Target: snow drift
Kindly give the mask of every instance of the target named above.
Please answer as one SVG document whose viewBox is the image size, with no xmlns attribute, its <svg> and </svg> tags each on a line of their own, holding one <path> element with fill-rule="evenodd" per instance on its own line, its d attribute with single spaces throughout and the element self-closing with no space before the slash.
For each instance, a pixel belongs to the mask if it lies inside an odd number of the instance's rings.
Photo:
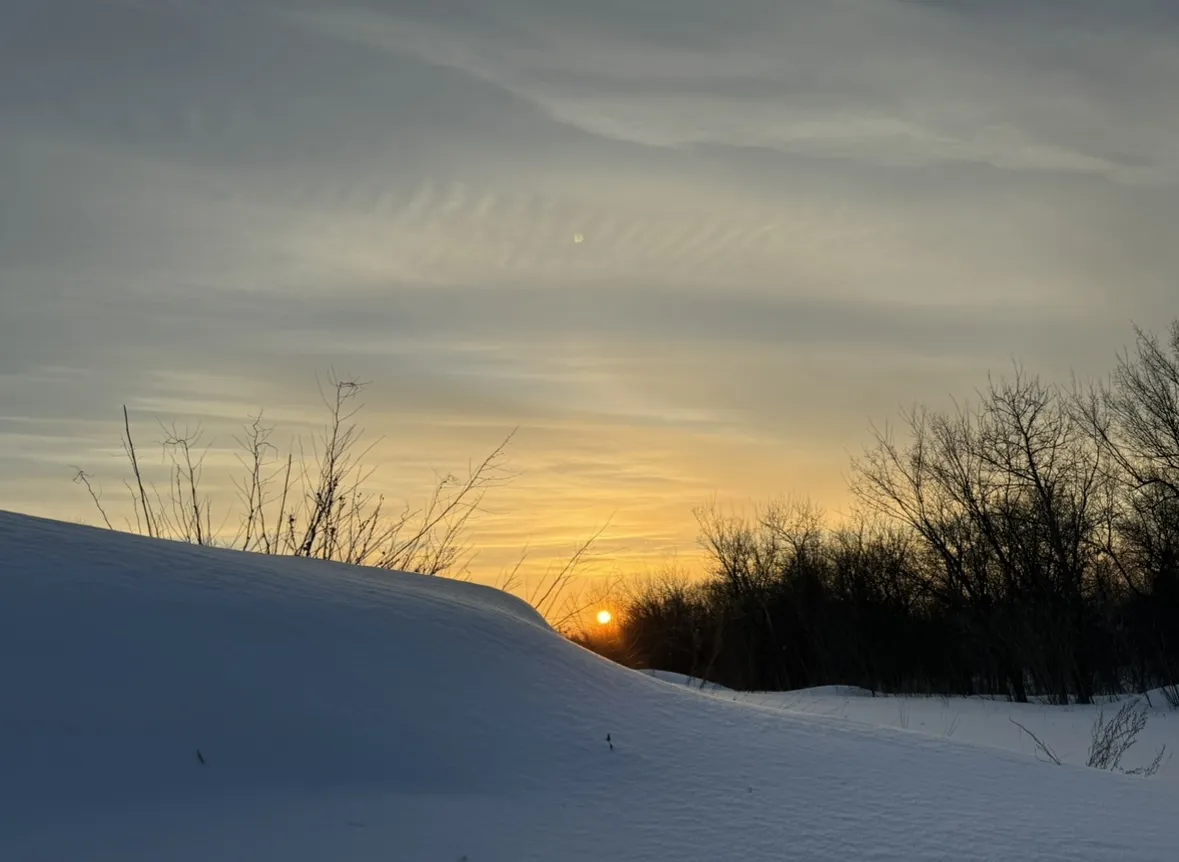
<svg viewBox="0 0 1179 862">
<path fill-rule="evenodd" d="M 913 860 L 952 859 L 1173 860 L 1174 786 L 1077 768 L 1047 766 L 1025 755 L 733 702 L 616 667 L 558 637 L 524 604 L 488 588 L 436 579 L 205 549 L 0 513 L 0 858 L 16 860 L 394 860 L 444 862 L 603 860 Z"/>
</svg>

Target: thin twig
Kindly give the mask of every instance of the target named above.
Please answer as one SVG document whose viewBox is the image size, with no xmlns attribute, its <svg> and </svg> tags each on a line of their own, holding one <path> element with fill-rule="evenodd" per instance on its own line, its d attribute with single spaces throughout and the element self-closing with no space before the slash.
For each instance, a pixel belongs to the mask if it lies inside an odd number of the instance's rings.
<svg viewBox="0 0 1179 862">
<path fill-rule="evenodd" d="M 1009 717 L 1009 721 L 1015 725 L 1032 739 L 1038 747 L 1054 764 L 1058 766 L 1062 765 L 1061 760 L 1050 747 L 1032 732 L 1020 723 Z"/>
</svg>

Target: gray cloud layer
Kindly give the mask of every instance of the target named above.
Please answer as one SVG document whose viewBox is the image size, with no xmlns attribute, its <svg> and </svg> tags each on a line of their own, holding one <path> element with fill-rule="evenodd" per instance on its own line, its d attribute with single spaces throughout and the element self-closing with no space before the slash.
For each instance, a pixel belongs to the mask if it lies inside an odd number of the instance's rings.
<svg viewBox="0 0 1179 862">
<path fill-rule="evenodd" d="M 333 363 L 372 379 L 376 416 L 403 429 L 388 457 L 455 458 L 520 422 L 532 466 L 585 480 L 551 491 L 574 512 L 618 509 L 630 489 L 651 513 L 669 508 L 642 480 L 658 473 L 681 495 L 716 487 L 752 495 L 787 486 L 838 503 L 838 471 L 868 421 L 900 402 L 971 390 L 984 370 L 1019 356 L 1053 374 L 1104 369 L 1133 319 L 1155 325 L 1179 312 L 1179 243 L 1179 8 L 1167 1 L 892 0 L 571 2 L 567 0 L 280 2 L 257 0 L 9 0 L 0 15 L 0 505 L 57 513 L 81 510 L 64 465 L 97 457 L 110 442 L 118 403 L 223 419 L 274 401 L 297 420 L 315 400 L 309 376 Z M 679 536 L 652 515 L 635 536 Z M 820 488 L 797 487 L 819 464 L 830 478 Z M 753 475 L 738 463 L 770 459 Z M 652 445 L 671 453 L 655 467 Z"/>
</svg>

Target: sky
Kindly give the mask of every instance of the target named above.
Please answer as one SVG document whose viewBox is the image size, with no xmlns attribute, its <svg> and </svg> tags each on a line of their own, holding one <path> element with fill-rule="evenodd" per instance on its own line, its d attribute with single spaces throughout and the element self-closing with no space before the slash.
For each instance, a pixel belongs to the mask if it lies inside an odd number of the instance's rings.
<svg viewBox="0 0 1179 862">
<path fill-rule="evenodd" d="M 398 499 L 421 500 L 434 476 L 479 458 L 512 431 L 512 482 L 494 492 L 476 532 L 476 579 L 493 580 L 528 546 L 532 577 L 608 523 L 588 574 L 653 567 L 696 553 L 692 508 L 713 497 L 739 506 L 787 494 L 808 497 L 838 518 L 847 511 L 849 459 L 901 405 L 967 395 L 1015 359 L 1051 378 L 1105 373 L 1137 323 L 1161 330 L 1179 310 L 1179 7 L 1169 0 L 595 0 L 275 0 L 5 0 L 0 6 L 0 508 L 92 523 L 98 516 L 73 478 L 75 465 L 94 474 L 112 508 L 122 506 L 120 424 L 125 403 L 157 462 L 158 420 L 202 426 L 211 445 L 207 486 L 228 507 L 234 430 L 260 407 L 286 437 L 311 433 L 322 416 L 315 382 L 329 371 L 366 381 L 364 425 L 375 436 L 373 485 Z"/>
</svg>

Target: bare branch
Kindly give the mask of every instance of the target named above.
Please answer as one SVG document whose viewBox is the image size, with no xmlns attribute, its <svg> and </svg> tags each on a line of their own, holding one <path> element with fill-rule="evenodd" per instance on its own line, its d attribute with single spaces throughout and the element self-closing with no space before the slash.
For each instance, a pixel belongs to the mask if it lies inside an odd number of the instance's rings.
<svg viewBox="0 0 1179 862">
<path fill-rule="evenodd" d="M 1054 764 L 1058 766 L 1062 765 L 1061 760 L 1050 747 L 1037 736 L 1023 725 L 1009 717 L 1009 721 L 1030 737 L 1035 743 L 1038 749 Z"/>
<path fill-rule="evenodd" d="M 114 529 L 102 504 L 100 491 L 95 488 L 91 481 L 91 477 L 82 469 L 75 467 L 76 473 L 74 479 L 74 483 L 83 485 L 86 489 L 107 528 L 112 530 Z"/>
</svg>

